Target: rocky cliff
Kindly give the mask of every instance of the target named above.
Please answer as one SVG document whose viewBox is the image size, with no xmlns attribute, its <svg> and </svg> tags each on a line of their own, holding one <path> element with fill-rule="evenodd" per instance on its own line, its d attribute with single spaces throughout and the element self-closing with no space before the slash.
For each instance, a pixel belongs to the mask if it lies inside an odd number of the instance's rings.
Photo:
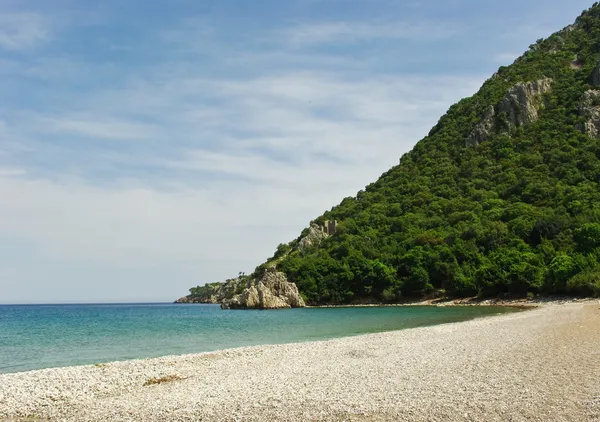
<svg viewBox="0 0 600 422">
<path fill-rule="evenodd" d="M 543 103 L 542 96 L 551 90 L 552 84 L 552 79 L 548 78 L 545 78 L 535 81 L 523 83 L 519 83 L 509 90 L 507 94 L 498 106 L 498 115 L 501 116 L 504 112 L 506 116 L 506 122 L 508 131 L 521 126 L 537 121 L 539 117 L 539 110 Z"/>
<path fill-rule="evenodd" d="M 285 274 L 277 270 L 277 264 L 291 253 L 308 251 L 321 245 L 322 241 L 330 236 L 321 225 L 312 222 L 299 238 L 287 244 L 280 246 L 274 256 L 261 266 L 251 275 L 242 275 L 222 283 L 218 282 L 195 287 L 190 290 L 190 294 L 175 301 L 175 303 L 198 303 L 221 304 L 221 309 L 271 309 L 294 308 L 307 306 L 300 294 L 296 284 L 289 282 Z"/>
<path fill-rule="evenodd" d="M 587 135 L 594 138 L 598 138 L 600 133 L 600 91 L 596 90 L 589 90 L 584 93 L 581 99 L 579 107 L 579 112 L 581 116 L 585 117 L 585 122 L 578 125 L 577 128 Z"/>
<path fill-rule="evenodd" d="M 543 78 L 535 81 L 524 83 L 519 83 L 512 87 L 501 101 L 495 106 L 489 106 L 486 110 L 481 121 L 475 127 L 466 140 L 466 146 L 476 146 L 488 139 L 493 134 L 509 133 L 516 128 L 536 121 L 539 117 L 539 112 L 542 105 L 543 94 L 550 91 L 552 86 L 552 79 L 548 78 Z"/>
<path fill-rule="evenodd" d="M 221 309 L 275 309 L 305 307 L 305 304 L 295 284 L 288 281 L 284 273 L 276 271 L 275 267 L 270 267 L 259 280 L 250 280 L 242 293 L 236 295 L 229 299 L 225 299 L 221 304 Z"/>
<path fill-rule="evenodd" d="M 322 240 L 328 237 L 328 236 L 320 227 L 315 224 L 311 224 L 309 228 L 308 233 L 299 240 L 298 245 L 298 249 L 302 251 L 314 246 L 318 246 Z"/>
<path fill-rule="evenodd" d="M 174 303 L 194 303 L 221 304 L 221 309 L 275 309 L 305 307 L 305 304 L 295 284 L 288 281 L 284 273 L 277 271 L 275 267 L 271 265 L 259 279 L 248 276 L 243 276 L 220 283 L 211 283 L 203 286 L 190 289 L 191 294 L 178 299 Z"/>
</svg>

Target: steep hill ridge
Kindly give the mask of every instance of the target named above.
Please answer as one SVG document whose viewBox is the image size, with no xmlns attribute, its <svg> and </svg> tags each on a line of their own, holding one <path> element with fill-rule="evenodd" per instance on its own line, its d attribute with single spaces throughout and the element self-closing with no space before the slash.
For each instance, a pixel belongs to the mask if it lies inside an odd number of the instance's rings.
<svg viewBox="0 0 600 422">
<path fill-rule="evenodd" d="M 405 298 L 437 295 L 484 296 L 566 293 L 582 295 L 600 294 L 600 93 L 600 5 L 596 3 L 570 26 L 536 43 L 510 66 L 501 68 L 472 96 L 453 105 L 426 136 L 392 168 L 354 197 L 349 197 L 313 221 L 297 240 L 279 246 L 274 256 L 258 267 L 247 283 L 255 285 L 269 267 L 274 267 L 296 286 L 308 304 L 335 304 L 365 302 L 395 302 Z M 326 220 L 338 221 L 336 234 L 320 237 L 314 243 L 303 240 Z"/>
</svg>

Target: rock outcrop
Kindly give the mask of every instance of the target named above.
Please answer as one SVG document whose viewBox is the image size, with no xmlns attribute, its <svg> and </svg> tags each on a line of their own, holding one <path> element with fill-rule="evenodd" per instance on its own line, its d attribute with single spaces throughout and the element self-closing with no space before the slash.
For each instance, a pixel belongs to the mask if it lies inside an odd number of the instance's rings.
<svg viewBox="0 0 600 422">
<path fill-rule="evenodd" d="M 484 141 L 493 133 L 508 133 L 516 128 L 536 121 L 539 117 L 539 111 L 543 104 L 543 95 L 551 90 L 552 84 L 552 79 L 548 78 L 544 78 L 539 80 L 525 83 L 520 83 L 512 87 L 496 107 L 490 106 L 485 112 L 481 121 L 475 127 L 466 140 L 466 146 L 475 146 Z"/>
<path fill-rule="evenodd" d="M 175 301 L 175 303 L 198 303 L 221 304 L 221 309 L 277 309 L 302 307 L 306 306 L 295 284 L 288 281 L 285 273 L 277 271 L 277 263 L 291 252 L 304 251 L 309 248 L 316 247 L 324 240 L 335 233 L 337 221 L 325 221 L 323 225 L 311 224 L 308 230 L 303 231 L 303 236 L 296 242 L 286 245 L 282 249 L 278 248 L 275 256 L 264 265 L 258 268 L 254 274 L 250 276 L 240 273 L 240 276 L 222 283 L 211 283 L 190 289 L 190 294 Z M 266 267 L 266 271 L 259 269 Z"/>
<path fill-rule="evenodd" d="M 475 146 L 484 141 L 488 138 L 494 127 L 495 117 L 495 110 L 493 106 L 489 106 L 486 110 L 484 114 L 483 118 L 481 122 L 477 124 L 471 133 L 468 137 L 466 142 L 466 146 Z"/>
<path fill-rule="evenodd" d="M 596 90 L 588 90 L 583 94 L 579 107 L 579 114 L 587 119 L 585 122 L 577 126 L 577 128 L 587 135 L 594 138 L 600 138 L 600 91 Z"/>
<path fill-rule="evenodd" d="M 305 307 L 304 301 L 300 295 L 296 285 L 288 281 L 284 273 L 276 271 L 275 267 L 270 267 L 259 280 L 250 280 L 243 292 L 221 302 L 221 309 L 275 309 Z"/>
<path fill-rule="evenodd" d="M 534 122 L 539 118 L 539 111 L 542 104 L 542 95 L 551 90 L 552 80 L 547 78 L 536 81 L 525 83 L 520 83 L 511 88 L 508 93 L 498 106 L 498 115 L 505 112 L 509 131 L 517 127 Z"/>
<path fill-rule="evenodd" d="M 328 236 L 320 227 L 315 224 L 310 224 L 309 231 L 307 235 L 301 238 L 298 244 L 298 249 L 303 251 L 310 247 L 319 245 L 322 240 Z"/>
<path fill-rule="evenodd" d="M 194 303 L 188 296 L 184 296 L 174 301 L 174 303 L 179 303 L 183 304 L 188 303 Z"/>
</svg>

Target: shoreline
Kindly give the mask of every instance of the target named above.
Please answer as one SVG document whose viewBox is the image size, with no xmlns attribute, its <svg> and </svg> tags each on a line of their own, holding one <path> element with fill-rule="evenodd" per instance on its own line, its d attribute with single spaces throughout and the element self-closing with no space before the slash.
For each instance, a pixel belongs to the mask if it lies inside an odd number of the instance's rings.
<svg viewBox="0 0 600 422">
<path fill-rule="evenodd" d="M 481 298 L 474 296 L 475 297 L 455 298 L 417 299 L 404 302 L 392 303 L 375 302 L 371 303 L 338 304 L 320 305 L 307 305 L 303 308 L 350 308 L 373 307 L 394 307 L 417 306 L 488 306 L 511 307 L 522 307 L 529 308 L 547 305 L 573 303 L 577 303 L 592 302 L 599 299 L 588 297 L 558 296 L 539 296 L 532 298 L 516 298 L 512 299 L 490 298 Z M 219 303 L 207 302 L 178 302 L 176 301 L 172 304 L 185 305 L 219 305 Z M 243 309 L 231 309 L 234 310 L 245 310 Z"/>
<path fill-rule="evenodd" d="M 359 337 L 365 335 L 408 330 L 421 327 L 431 327 L 440 325 L 458 323 L 478 319 L 494 317 L 503 314 L 494 313 L 467 317 L 468 318 L 460 321 L 450 321 L 429 323 L 410 327 L 400 327 L 383 331 L 376 330 L 368 332 L 340 334 L 313 339 L 308 340 L 304 339 L 298 339 L 281 342 L 271 343 L 245 344 L 223 348 L 211 349 L 200 351 L 185 352 L 178 354 L 167 353 L 153 356 L 142 356 L 113 360 L 90 360 L 86 363 L 65 364 L 58 366 L 51 366 L 38 368 L 20 369 L 22 370 L 4 372 L 0 371 L 0 375 L 17 374 L 57 369 L 92 366 L 102 367 L 110 364 L 127 362 L 144 361 L 150 359 L 155 359 L 177 357 L 210 353 L 216 353 L 254 347 L 265 347 L 286 344 L 300 344 L 314 342 L 319 342 L 339 339 Z M 352 305 L 310 306 L 304 307 L 309 309 L 330 308 L 358 308 L 381 307 L 396 307 L 413 306 L 436 307 L 439 305 L 432 305 L 416 303 L 409 305 L 396 304 L 380 305 L 375 304 L 367 305 Z M 490 305 L 489 308 L 497 307 L 500 308 L 514 308 L 521 311 L 535 308 L 535 306 Z M 274 311 L 289 311 L 293 308 L 273 310 Z M 244 311 L 240 309 L 232 309 L 232 311 Z M 520 312 L 515 310 L 510 312 Z M 458 303 L 456 306 L 461 307 Z M 265 310 L 268 312 L 272 310 Z"/>
<path fill-rule="evenodd" d="M 314 305 L 306 306 L 306 308 L 339 308 L 382 307 L 398 307 L 421 306 L 434 306 L 438 307 L 453 306 L 478 306 L 532 308 L 543 306 L 561 305 L 571 303 L 593 303 L 599 299 L 591 298 L 563 297 L 550 296 L 552 297 L 546 297 L 511 299 L 501 299 L 497 298 L 489 299 L 481 299 L 476 297 L 464 298 L 447 298 L 429 299 L 410 301 L 399 303 L 370 303 L 358 304 L 336 305 Z"/>
<path fill-rule="evenodd" d="M 598 420 L 600 411 L 600 310 L 596 300 L 561 304 L 543 304 L 532 310 L 432 326 L 311 342 L 244 347 L 213 352 L 116 362 L 104 364 L 46 369 L 0 375 L 0 419 L 37 418 L 41 420 L 203 420 L 468 420 L 524 420 L 526 414 L 535 420 Z"/>
</svg>

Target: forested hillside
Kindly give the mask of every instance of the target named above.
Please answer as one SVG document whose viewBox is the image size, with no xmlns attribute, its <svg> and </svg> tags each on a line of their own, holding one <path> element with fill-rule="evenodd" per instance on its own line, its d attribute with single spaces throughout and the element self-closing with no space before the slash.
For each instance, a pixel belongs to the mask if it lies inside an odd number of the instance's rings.
<svg viewBox="0 0 600 422">
<path fill-rule="evenodd" d="M 539 40 L 511 66 L 500 68 L 473 96 L 453 105 L 426 136 L 392 168 L 354 197 L 349 197 L 314 221 L 317 226 L 328 220 L 338 221 L 336 233 L 304 247 L 297 247 L 307 231 L 289 244 L 281 244 L 272 258 L 256 269 L 255 277 L 272 264 L 294 281 L 308 304 L 349 303 L 368 300 L 390 302 L 427 295 L 483 296 L 567 293 L 581 295 L 600 294 L 600 90 L 600 5 L 595 4 L 572 25 L 544 40 Z"/>
</svg>

